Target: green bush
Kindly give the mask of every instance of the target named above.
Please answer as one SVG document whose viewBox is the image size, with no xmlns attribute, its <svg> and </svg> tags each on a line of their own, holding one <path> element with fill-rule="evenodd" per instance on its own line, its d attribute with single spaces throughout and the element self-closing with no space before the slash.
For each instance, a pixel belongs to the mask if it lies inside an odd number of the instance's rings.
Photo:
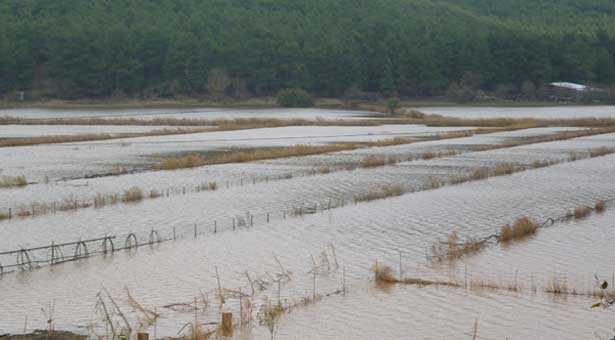
<svg viewBox="0 0 615 340">
<path fill-rule="evenodd" d="M 283 107 L 313 107 L 314 103 L 312 96 L 306 91 L 302 89 L 283 89 L 278 93 L 277 100 L 278 104 Z"/>
</svg>

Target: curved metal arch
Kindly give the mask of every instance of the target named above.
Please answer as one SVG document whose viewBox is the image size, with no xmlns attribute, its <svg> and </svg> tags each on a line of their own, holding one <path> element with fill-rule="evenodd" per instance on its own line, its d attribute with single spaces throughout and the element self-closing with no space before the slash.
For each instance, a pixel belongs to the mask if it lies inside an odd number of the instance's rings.
<svg viewBox="0 0 615 340">
<path fill-rule="evenodd" d="M 155 230 L 152 229 L 149 236 L 149 244 L 151 245 L 155 243 L 160 243 L 161 241 L 161 239 L 159 233 Z"/>
<path fill-rule="evenodd" d="M 85 242 L 81 241 L 79 241 L 76 245 L 74 256 L 76 258 L 88 257 L 89 255 L 89 251 Z"/>
<path fill-rule="evenodd" d="M 138 247 L 138 243 L 136 235 L 134 233 L 130 233 L 127 237 L 125 241 L 125 247 L 126 249 L 130 249 Z"/>
<path fill-rule="evenodd" d="M 103 254 L 106 254 L 110 252 L 113 253 L 115 252 L 115 246 L 111 237 L 106 236 L 103 240 L 102 243 L 102 250 Z"/>
</svg>

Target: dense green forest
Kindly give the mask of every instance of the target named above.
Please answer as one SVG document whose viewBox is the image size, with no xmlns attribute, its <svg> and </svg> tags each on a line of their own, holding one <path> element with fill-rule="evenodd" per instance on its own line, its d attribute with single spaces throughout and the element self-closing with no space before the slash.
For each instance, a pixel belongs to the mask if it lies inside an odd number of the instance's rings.
<svg viewBox="0 0 615 340">
<path fill-rule="evenodd" d="M 615 83 L 615 0 L 241 0 L 0 0 L 0 97 L 24 89 L 35 98 L 89 98 L 120 97 L 223 96 L 235 97 L 272 95 L 284 88 L 304 88 L 315 95 L 338 97 L 355 93 L 378 93 L 385 96 L 420 97 L 439 95 L 469 88 L 508 94 L 524 93 L 530 95 L 549 81 L 587 82 L 606 85 Z"/>
</svg>

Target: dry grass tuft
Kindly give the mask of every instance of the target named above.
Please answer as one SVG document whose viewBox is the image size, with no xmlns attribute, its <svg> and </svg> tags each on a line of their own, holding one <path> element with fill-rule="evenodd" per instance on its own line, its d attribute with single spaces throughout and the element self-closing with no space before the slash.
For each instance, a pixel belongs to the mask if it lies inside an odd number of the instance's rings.
<svg viewBox="0 0 615 340">
<path fill-rule="evenodd" d="M 503 243 L 508 243 L 514 240 L 520 240 L 536 234 L 539 226 L 536 222 L 529 218 L 526 217 L 516 220 L 511 227 L 511 225 L 506 225 L 502 227 L 499 237 L 499 241 Z"/>
<path fill-rule="evenodd" d="M 149 194 L 149 198 L 152 199 L 158 198 L 162 196 L 160 192 L 157 190 L 152 189 Z"/>
<path fill-rule="evenodd" d="M 548 283 L 546 289 L 545 287 L 545 292 L 548 293 L 556 295 L 569 295 L 568 285 L 567 284 L 566 280 L 560 280 L 556 278 L 552 278 Z"/>
<path fill-rule="evenodd" d="M 596 212 L 601 213 L 605 211 L 606 207 L 605 201 L 604 200 L 600 200 L 595 204 L 595 208 Z"/>
<path fill-rule="evenodd" d="M 378 262 L 375 262 L 371 269 L 375 279 L 376 283 L 381 284 L 391 284 L 398 283 L 399 279 L 395 277 L 393 269 L 389 266 L 379 265 Z"/>
<path fill-rule="evenodd" d="M 182 157 L 175 157 L 167 158 L 161 161 L 156 167 L 156 169 L 161 170 L 170 170 L 188 168 L 192 168 L 204 165 L 205 161 L 200 154 L 189 154 Z"/>
<path fill-rule="evenodd" d="M 380 140 L 373 142 L 368 142 L 367 141 L 366 146 L 371 147 L 377 147 L 392 146 L 405 144 L 409 144 L 413 143 L 417 141 L 417 139 L 404 137 L 395 137 L 393 138 Z"/>
<path fill-rule="evenodd" d="M 131 202 L 137 202 L 143 200 L 144 196 L 143 192 L 141 188 L 134 186 L 136 187 L 132 187 L 124 192 L 122 196 L 122 202 L 126 203 Z"/>
<path fill-rule="evenodd" d="M 518 167 L 515 163 L 506 162 L 504 163 L 498 164 L 493 171 L 493 175 L 496 176 L 509 175 L 514 173 Z"/>
<path fill-rule="evenodd" d="M 615 150 L 605 147 L 598 147 L 600 148 L 591 149 L 590 152 L 590 156 L 591 158 L 603 156 L 613 153 Z"/>
<path fill-rule="evenodd" d="M 579 207 L 575 208 L 573 212 L 575 219 L 581 219 L 585 218 L 591 214 L 592 210 L 591 208 L 586 206 L 581 206 L 583 207 Z"/>
<path fill-rule="evenodd" d="M 387 164 L 387 160 L 385 156 L 379 155 L 372 155 L 364 157 L 360 162 L 359 165 L 363 168 L 367 168 L 383 166 Z"/>
<path fill-rule="evenodd" d="M 480 180 L 485 179 L 489 177 L 489 170 L 486 168 L 478 168 L 480 169 L 476 169 L 470 176 L 471 180 Z"/>
<path fill-rule="evenodd" d="M 379 199 L 391 197 L 401 196 L 404 192 L 403 186 L 397 185 L 388 185 L 381 188 L 367 192 L 368 193 L 358 195 L 354 197 L 354 202 L 367 202 Z"/>
<path fill-rule="evenodd" d="M 481 251 L 485 247 L 485 243 L 486 242 L 474 239 L 468 239 L 463 242 L 460 242 L 458 235 L 454 230 L 449 235 L 445 241 L 436 241 L 432 246 L 432 257 L 438 261 L 453 260 Z"/>
<path fill-rule="evenodd" d="M 25 177 L 26 176 L 21 175 L 19 176 L 0 176 L 0 188 L 18 187 L 22 187 L 27 185 L 28 183 Z"/>
<path fill-rule="evenodd" d="M 421 157 L 424 160 L 430 160 L 435 158 L 436 156 L 437 155 L 432 152 L 428 151 L 429 152 L 424 152 Z"/>
</svg>

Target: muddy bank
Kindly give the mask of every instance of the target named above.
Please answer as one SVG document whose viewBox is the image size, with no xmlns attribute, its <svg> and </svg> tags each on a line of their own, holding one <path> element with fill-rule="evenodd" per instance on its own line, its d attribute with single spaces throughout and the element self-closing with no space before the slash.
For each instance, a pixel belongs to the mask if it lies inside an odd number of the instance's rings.
<svg viewBox="0 0 615 340">
<path fill-rule="evenodd" d="M 0 334 L 0 339 L 3 340 L 83 340 L 87 339 L 87 336 L 75 334 L 75 333 L 64 331 L 55 331 L 50 333 L 45 330 L 36 330 L 31 333 L 14 335 L 12 334 Z"/>
</svg>

